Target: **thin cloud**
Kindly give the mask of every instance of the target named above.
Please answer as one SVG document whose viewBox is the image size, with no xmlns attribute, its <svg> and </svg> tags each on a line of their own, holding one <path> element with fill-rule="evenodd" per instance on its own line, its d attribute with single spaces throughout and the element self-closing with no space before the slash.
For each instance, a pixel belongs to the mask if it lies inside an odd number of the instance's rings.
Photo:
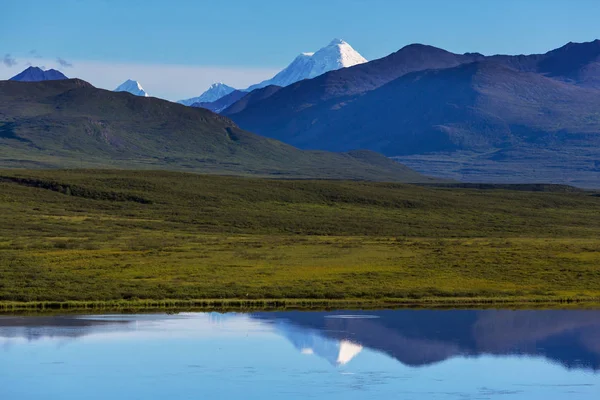
<svg viewBox="0 0 600 400">
<path fill-rule="evenodd" d="M 70 68 L 73 67 L 73 64 L 59 57 L 56 60 L 59 65 L 66 68 Z"/>
<path fill-rule="evenodd" d="M 33 49 L 29 51 L 29 54 L 34 57 L 37 58 L 42 58 L 42 55 L 38 53 L 36 49 Z"/>
<path fill-rule="evenodd" d="M 4 57 L 3 60 L 3 64 L 8 67 L 12 67 L 16 65 L 17 65 L 17 63 L 16 59 L 11 56 L 11 55 L 7 53 Z"/>
</svg>

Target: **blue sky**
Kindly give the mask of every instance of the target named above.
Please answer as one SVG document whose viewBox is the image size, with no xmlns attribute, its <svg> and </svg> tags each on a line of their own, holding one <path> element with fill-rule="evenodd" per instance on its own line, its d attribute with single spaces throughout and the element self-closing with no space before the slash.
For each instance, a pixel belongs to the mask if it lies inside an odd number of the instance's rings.
<svg viewBox="0 0 600 400">
<path fill-rule="evenodd" d="M 64 72 L 71 77 L 75 72 L 101 87 L 115 85 L 128 78 L 138 79 L 153 94 L 170 97 L 197 95 L 214 80 L 241 86 L 265 78 L 286 65 L 300 52 L 317 50 L 336 37 L 343 38 L 369 60 L 382 57 L 408 44 L 417 42 L 434 45 L 455 52 L 477 51 L 485 54 L 545 52 L 571 41 L 589 41 L 600 37 L 600 0 L 307 0 L 299 1 L 265 0 L 142 0 L 2 0 L 0 7 L 3 17 L 0 26 L 0 56 L 8 55 L 18 63 L 8 68 L 5 63 L 0 70 L 0 78 L 4 79 L 23 69 L 27 63 L 38 64 L 43 61 L 47 67 L 60 66 L 55 60 L 59 57 L 75 67 L 63 67 Z M 184 73 L 194 73 L 187 85 L 170 90 L 167 80 Z M 142 77 L 128 76 L 143 67 Z"/>
</svg>

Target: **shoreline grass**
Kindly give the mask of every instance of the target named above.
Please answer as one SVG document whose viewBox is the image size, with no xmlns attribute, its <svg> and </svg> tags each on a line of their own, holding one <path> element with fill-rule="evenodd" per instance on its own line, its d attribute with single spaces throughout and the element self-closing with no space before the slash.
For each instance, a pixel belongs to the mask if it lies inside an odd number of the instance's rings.
<svg viewBox="0 0 600 400">
<path fill-rule="evenodd" d="M 111 312 L 125 313 L 138 312 L 208 312 L 213 311 L 226 312 L 274 311 L 297 310 L 307 311 L 344 309 L 351 310 L 425 308 L 448 309 L 480 309 L 493 308 L 528 309 L 567 309 L 600 308 L 600 297 L 558 298 L 538 297 L 491 297 L 489 298 L 438 298 L 410 299 L 275 299 L 192 299 L 188 300 L 176 299 L 153 300 L 147 299 L 103 301 L 77 301 L 55 302 L 42 301 L 28 302 L 0 302 L 0 315 L 62 313 L 89 313 L 93 314 Z"/>
</svg>

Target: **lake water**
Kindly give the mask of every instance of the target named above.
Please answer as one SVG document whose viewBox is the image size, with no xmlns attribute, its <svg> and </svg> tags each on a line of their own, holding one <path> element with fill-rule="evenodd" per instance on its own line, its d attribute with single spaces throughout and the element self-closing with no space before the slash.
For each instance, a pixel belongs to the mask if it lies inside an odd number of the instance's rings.
<svg viewBox="0 0 600 400">
<path fill-rule="evenodd" d="M 0 400 L 180 399 L 400 399 L 600 399 L 600 311 L 551 310 L 547 311 L 473 310 L 396 310 L 389 311 L 289 312 L 242 314 L 190 313 L 171 315 L 114 315 L 35 317 L 0 317 Z"/>
</svg>

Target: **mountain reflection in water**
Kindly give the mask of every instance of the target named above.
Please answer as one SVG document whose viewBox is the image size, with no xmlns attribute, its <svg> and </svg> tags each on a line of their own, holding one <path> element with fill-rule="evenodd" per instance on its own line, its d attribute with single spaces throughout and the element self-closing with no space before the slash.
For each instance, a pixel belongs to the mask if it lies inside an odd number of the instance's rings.
<svg viewBox="0 0 600 400">
<path fill-rule="evenodd" d="M 274 322 L 282 334 L 296 345 L 307 332 L 316 333 L 331 340 L 344 341 L 385 353 L 406 365 L 413 366 L 428 365 L 458 356 L 503 355 L 521 355 L 543 357 L 569 368 L 589 369 L 595 371 L 600 370 L 600 311 L 590 310 L 532 310 L 522 311 L 500 310 L 388 310 L 355 313 L 351 319 L 344 312 L 297 312 L 252 314 L 253 318 Z"/>
<path fill-rule="evenodd" d="M 521 311 L 499 310 L 385 310 L 358 312 L 270 312 L 247 314 L 182 314 L 173 316 L 159 315 L 78 316 L 42 317 L 0 317 L 0 342 L 15 339 L 37 340 L 45 338 L 58 338 L 76 340 L 82 337 L 107 333 L 135 334 L 138 330 L 149 331 L 160 329 L 171 332 L 183 331 L 197 333 L 216 325 L 225 324 L 229 332 L 242 334 L 250 330 L 268 330 L 285 337 L 300 353 L 322 357 L 334 366 L 341 366 L 351 362 L 365 348 L 384 353 L 405 365 L 417 367 L 436 363 L 456 357 L 474 357 L 484 355 L 516 355 L 545 358 L 568 368 L 596 371 L 600 370 L 600 310 L 541 310 Z"/>
</svg>

